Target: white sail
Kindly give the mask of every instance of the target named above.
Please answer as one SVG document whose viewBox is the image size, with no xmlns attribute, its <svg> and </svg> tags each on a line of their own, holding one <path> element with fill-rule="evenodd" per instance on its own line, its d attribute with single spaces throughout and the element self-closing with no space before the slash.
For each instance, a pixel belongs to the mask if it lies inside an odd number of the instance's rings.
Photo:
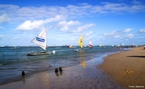
<svg viewBox="0 0 145 89">
<path fill-rule="evenodd" d="M 91 49 L 92 47 L 92 41 L 90 39 L 89 46 Z"/>
<path fill-rule="evenodd" d="M 38 45 L 45 50 L 46 50 L 46 29 L 44 28 L 41 33 L 32 40 L 32 42 Z"/>
</svg>

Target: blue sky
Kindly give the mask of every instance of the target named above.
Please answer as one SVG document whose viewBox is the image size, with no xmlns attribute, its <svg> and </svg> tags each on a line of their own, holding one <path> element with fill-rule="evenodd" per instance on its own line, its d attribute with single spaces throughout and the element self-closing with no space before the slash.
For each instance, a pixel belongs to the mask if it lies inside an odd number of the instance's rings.
<svg viewBox="0 0 145 89">
<path fill-rule="evenodd" d="M 45 28 L 47 29 L 47 46 L 58 45 L 78 45 L 78 40 L 81 34 L 83 34 L 84 40 L 84 45 L 88 45 L 90 38 L 92 41 L 93 45 L 97 45 L 101 44 L 106 45 L 119 45 L 121 44 L 128 45 L 132 44 L 139 45 L 145 44 L 145 0 L 11 0 L 7 1 L 5 0 L 1 0 L 0 3 L 0 46 L 31 46 L 36 45 L 30 42 L 36 36 Z"/>
</svg>

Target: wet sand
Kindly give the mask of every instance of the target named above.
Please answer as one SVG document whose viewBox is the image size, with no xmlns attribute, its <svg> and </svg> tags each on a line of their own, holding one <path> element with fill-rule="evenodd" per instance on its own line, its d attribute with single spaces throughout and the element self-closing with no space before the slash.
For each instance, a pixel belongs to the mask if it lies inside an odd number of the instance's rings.
<svg viewBox="0 0 145 89">
<path fill-rule="evenodd" d="M 35 74 L 31 76 L 24 78 L 26 77 L 22 77 L 22 80 L 20 81 L 10 83 L 2 85 L 0 85 L 0 89 L 122 89 L 124 88 L 114 82 L 111 78 L 110 78 L 107 76 L 97 67 L 95 66 L 102 62 L 102 57 L 106 56 L 107 55 L 102 55 L 104 56 L 94 58 L 88 61 L 84 61 L 84 60 L 83 56 L 82 58 L 79 65 L 71 66 L 72 67 L 61 68 L 64 70 L 61 72 L 55 73 L 54 70 L 48 71 L 43 72 Z"/>
<path fill-rule="evenodd" d="M 129 89 L 140 89 L 140 88 L 144 89 L 145 87 L 145 49 L 142 48 L 144 47 L 136 47 L 138 48 L 134 48 L 128 51 L 118 53 L 110 55 L 105 58 L 103 63 L 99 66 L 105 74 L 106 74 L 115 81 L 119 84 L 124 86 Z"/>
</svg>

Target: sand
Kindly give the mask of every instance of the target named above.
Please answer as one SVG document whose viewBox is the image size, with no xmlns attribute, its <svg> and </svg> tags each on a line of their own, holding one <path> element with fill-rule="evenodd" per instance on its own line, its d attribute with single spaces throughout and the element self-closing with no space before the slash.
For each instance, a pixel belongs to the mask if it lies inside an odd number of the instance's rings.
<svg viewBox="0 0 145 89">
<path fill-rule="evenodd" d="M 55 73 L 54 70 L 51 70 L 43 72 L 37 73 L 28 77 L 23 76 L 20 81 L 8 83 L 9 84 L 0 85 L 0 89 L 136 89 L 145 88 L 145 51 L 142 47 L 138 47 L 132 49 L 128 51 L 124 51 L 114 54 L 112 54 L 108 56 L 105 54 L 101 56 L 93 58 L 92 59 L 88 61 L 84 61 L 85 57 L 80 60 L 80 64 L 78 65 L 62 68 L 64 70 L 61 72 Z M 102 62 L 103 58 L 104 58 L 103 64 Z"/>
<path fill-rule="evenodd" d="M 104 72 L 106 74 L 119 84 L 125 86 L 127 88 L 132 89 L 132 88 L 134 89 L 145 88 L 145 49 L 142 48 L 144 47 L 137 47 L 135 48 L 130 49 L 132 50 L 127 51 L 114 54 L 110 55 L 105 58 L 103 63 L 99 66 Z"/>
<path fill-rule="evenodd" d="M 106 75 L 97 67 L 95 66 L 98 65 L 100 62 L 101 64 L 102 57 L 105 57 L 103 56 L 105 55 L 90 59 L 92 60 L 88 60 L 90 61 L 84 61 L 85 58 L 82 57 L 81 61 L 80 59 L 80 64 L 73 66 L 62 68 L 64 70 L 61 72 L 55 73 L 54 70 L 37 73 L 28 77 L 22 77 L 22 80 L 20 81 L 10 83 L 2 85 L 0 85 L 0 89 L 123 89 L 122 86 L 121 86 L 117 84 L 110 78 Z"/>
</svg>

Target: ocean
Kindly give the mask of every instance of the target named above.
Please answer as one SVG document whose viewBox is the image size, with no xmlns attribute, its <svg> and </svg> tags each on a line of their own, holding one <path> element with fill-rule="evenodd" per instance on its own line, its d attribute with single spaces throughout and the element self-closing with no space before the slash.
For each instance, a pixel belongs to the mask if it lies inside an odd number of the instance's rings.
<svg viewBox="0 0 145 89">
<path fill-rule="evenodd" d="M 104 47 L 94 46 L 91 50 L 89 47 L 85 47 L 85 52 L 75 52 L 76 49 L 80 49 L 79 45 L 74 48 L 70 48 L 63 46 L 56 46 L 48 47 L 47 50 L 48 51 L 52 52 L 54 50 L 57 52 L 54 54 L 47 55 L 31 56 L 27 56 L 28 53 L 35 52 L 43 51 L 41 48 L 36 46 L 37 47 L 30 46 L 32 47 L 24 47 L 18 46 L 16 47 L 0 47 L 0 85 L 11 82 L 20 80 L 21 78 L 22 71 L 25 71 L 27 77 L 28 76 L 38 72 L 53 70 L 56 68 L 61 67 L 67 67 L 79 64 L 82 60 L 87 61 L 92 59 L 95 57 L 99 57 L 105 54 L 114 53 L 121 51 L 119 47 L 105 46 Z M 98 59 L 98 64 L 102 62 L 104 60 L 102 59 Z"/>
</svg>

